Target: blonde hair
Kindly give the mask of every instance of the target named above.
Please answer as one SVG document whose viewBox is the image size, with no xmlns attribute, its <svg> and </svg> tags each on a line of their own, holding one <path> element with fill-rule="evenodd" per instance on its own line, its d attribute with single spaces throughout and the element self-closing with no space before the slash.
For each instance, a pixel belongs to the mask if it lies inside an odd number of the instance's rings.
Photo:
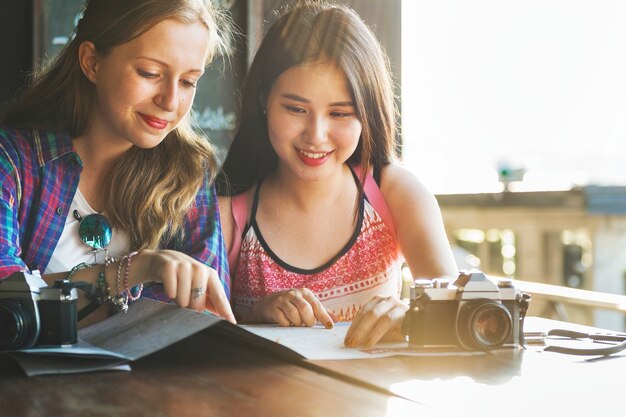
<svg viewBox="0 0 626 417">
<path fill-rule="evenodd" d="M 70 41 L 53 61 L 34 74 L 30 85 L 2 116 L 0 122 L 11 126 L 67 132 L 74 138 L 84 133 L 96 108 L 96 93 L 93 84 L 83 75 L 78 62 L 78 46 L 85 41 L 93 42 L 99 54 L 106 55 L 113 48 L 137 37 L 164 19 L 175 19 L 186 23 L 201 22 L 209 31 L 211 46 L 207 64 L 212 60 L 215 53 L 225 45 L 218 24 L 226 16 L 214 9 L 210 0 L 88 0 Z M 106 177 L 105 191 L 105 211 L 113 226 L 128 231 L 132 249 L 156 248 L 164 240 L 182 237 L 185 214 L 193 204 L 196 195 L 204 181 L 213 181 L 217 170 L 214 150 L 205 137 L 195 131 L 191 125 L 191 117 L 188 113 L 176 128 L 157 146 L 151 149 L 132 148 L 115 163 Z"/>
</svg>

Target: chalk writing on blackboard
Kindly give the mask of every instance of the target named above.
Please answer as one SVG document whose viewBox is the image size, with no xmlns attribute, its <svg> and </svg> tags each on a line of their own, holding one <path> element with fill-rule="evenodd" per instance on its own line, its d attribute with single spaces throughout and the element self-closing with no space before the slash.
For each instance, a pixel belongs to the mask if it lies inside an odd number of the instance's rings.
<svg viewBox="0 0 626 417">
<path fill-rule="evenodd" d="M 223 106 L 218 106 L 217 108 L 205 107 L 203 111 L 195 114 L 197 124 L 200 128 L 215 131 L 232 131 L 235 127 L 236 116 L 234 112 L 225 112 Z"/>
</svg>

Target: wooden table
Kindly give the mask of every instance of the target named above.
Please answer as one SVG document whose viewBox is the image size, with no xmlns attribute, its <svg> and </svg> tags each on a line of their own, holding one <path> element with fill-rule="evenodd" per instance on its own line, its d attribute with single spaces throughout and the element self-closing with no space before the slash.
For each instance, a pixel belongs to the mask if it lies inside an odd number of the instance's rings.
<svg viewBox="0 0 626 417">
<path fill-rule="evenodd" d="M 535 348 L 524 350 L 509 349 L 474 355 L 448 356 L 395 357 L 364 360 L 329 361 L 286 361 L 222 339 L 209 329 L 159 352 L 132 363 L 132 372 L 111 371 L 77 375 L 26 378 L 12 360 L 0 355 L 0 413 L 1 417 L 42 416 L 172 417 L 201 416 L 406 416 L 452 415 L 511 416 L 545 415 L 549 411 L 569 416 L 598 415 L 606 413 L 621 415 L 623 411 L 621 392 L 626 384 L 626 357 L 618 356 L 601 359 L 542 352 Z M 537 325 L 544 328 L 555 323 L 544 321 Z"/>
<path fill-rule="evenodd" d="M 617 413 L 622 416 L 624 412 L 624 388 L 626 384 L 626 351 L 607 357 L 566 355 L 552 352 L 543 352 L 543 346 L 530 345 L 525 349 L 505 349 L 466 356 L 409 357 L 397 356 L 388 358 L 346 361 L 314 361 L 315 365 L 368 382 L 401 396 L 418 402 L 445 415 L 516 416 L 542 416 L 556 412 L 564 416 L 591 416 Z M 526 320 L 525 331 L 544 331 L 556 328 L 576 330 L 591 333 L 603 330 L 569 323 L 533 317 Z M 573 341 L 566 344 L 572 346 L 579 342 Z"/>
<path fill-rule="evenodd" d="M 132 363 L 132 372 L 112 371 L 85 374 L 26 378 L 14 362 L 0 355 L 0 417 L 42 416 L 49 417 L 83 417 L 96 416 L 117 417 L 258 416 L 386 416 L 390 409 L 402 410 L 403 415 L 423 415 L 426 407 L 407 400 L 369 390 L 214 338 L 210 332 L 202 332 L 161 351 Z"/>
</svg>

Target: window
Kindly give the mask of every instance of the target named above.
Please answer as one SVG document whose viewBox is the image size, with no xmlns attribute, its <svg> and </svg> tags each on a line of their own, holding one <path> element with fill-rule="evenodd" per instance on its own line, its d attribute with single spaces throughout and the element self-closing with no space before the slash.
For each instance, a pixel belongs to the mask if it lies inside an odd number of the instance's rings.
<svg viewBox="0 0 626 417">
<path fill-rule="evenodd" d="M 402 115 L 403 161 L 438 197 L 451 243 L 480 258 L 480 268 L 489 273 L 540 282 L 618 294 L 626 293 L 626 172 L 626 146 L 626 24 L 626 3 L 619 0 L 471 0 L 402 0 Z M 623 313 L 587 310 L 580 319 L 604 328 L 623 328 Z"/>
<path fill-rule="evenodd" d="M 525 171 L 524 182 L 510 185 L 512 190 L 555 190 L 590 184 L 626 185 L 626 171 L 622 168 L 626 157 L 626 76 L 626 4 L 619 0 L 531 0 L 522 2 L 506 0 L 403 0 L 402 5 L 402 73 L 403 159 L 434 193 L 496 192 L 503 190 L 498 178 L 498 169 L 520 169 Z"/>
</svg>

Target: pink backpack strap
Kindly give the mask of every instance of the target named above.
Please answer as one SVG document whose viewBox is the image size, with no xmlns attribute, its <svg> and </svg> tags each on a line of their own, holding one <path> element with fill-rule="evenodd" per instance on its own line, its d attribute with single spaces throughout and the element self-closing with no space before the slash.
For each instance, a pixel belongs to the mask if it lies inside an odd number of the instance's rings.
<svg viewBox="0 0 626 417">
<path fill-rule="evenodd" d="M 389 208 L 380 189 L 373 176 L 369 173 L 367 173 L 363 186 L 364 192 L 370 204 L 382 219 L 385 224 L 390 230 L 394 238 L 396 238 L 396 233 L 395 224 Z M 353 169 L 359 179 L 362 179 L 362 170 L 360 166 L 352 166 Z"/>
<path fill-rule="evenodd" d="M 248 215 L 248 200 L 247 191 L 231 198 L 231 205 L 234 222 L 232 241 L 230 250 L 228 252 L 228 259 L 232 278 L 233 277 L 238 260 L 242 241 L 242 235 L 245 228 Z"/>
</svg>

